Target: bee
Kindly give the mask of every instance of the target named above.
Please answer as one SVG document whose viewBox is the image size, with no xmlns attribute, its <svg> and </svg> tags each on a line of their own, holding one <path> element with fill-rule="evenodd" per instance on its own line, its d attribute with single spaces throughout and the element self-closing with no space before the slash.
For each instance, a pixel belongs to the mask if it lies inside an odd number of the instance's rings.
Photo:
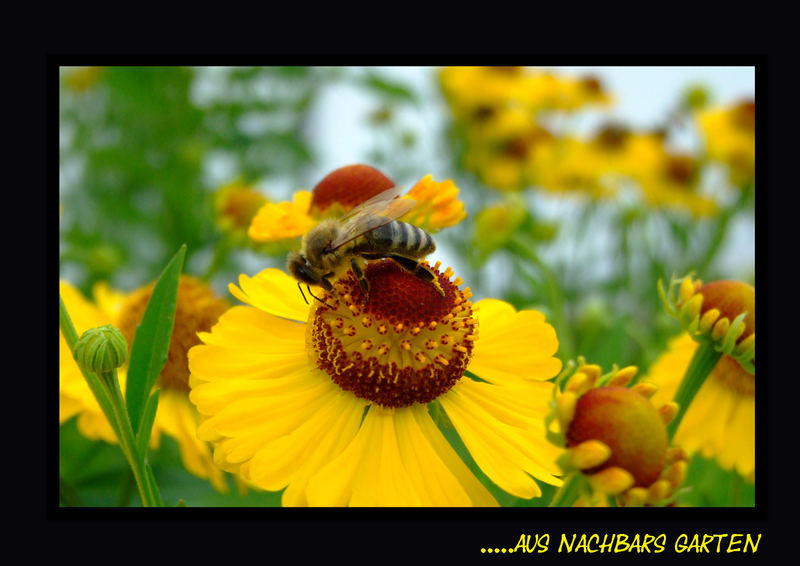
<svg viewBox="0 0 800 566">
<path fill-rule="evenodd" d="M 288 257 L 287 270 L 298 282 L 298 286 L 305 299 L 301 284 L 305 284 L 312 297 L 325 303 L 311 292 L 310 285 L 320 286 L 327 291 L 333 291 L 332 281 L 339 278 L 351 268 L 362 288 L 365 304 L 368 298 L 369 285 L 362 268 L 363 261 L 390 258 L 402 268 L 423 280 L 431 283 L 440 294 L 444 293 L 434 273 L 419 261 L 436 250 L 436 246 L 431 236 L 422 229 L 396 219 L 410 210 L 417 203 L 411 198 L 399 198 L 402 188 L 392 187 L 378 194 L 357 206 L 340 219 L 327 219 L 321 222 L 303 237 L 300 252 L 291 252 Z"/>
</svg>

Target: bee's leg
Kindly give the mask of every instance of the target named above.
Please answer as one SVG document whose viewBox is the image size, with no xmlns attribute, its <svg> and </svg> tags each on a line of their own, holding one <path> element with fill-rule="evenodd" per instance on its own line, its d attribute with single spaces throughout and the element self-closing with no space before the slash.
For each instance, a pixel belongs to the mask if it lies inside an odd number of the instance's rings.
<svg viewBox="0 0 800 566">
<path fill-rule="evenodd" d="M 320 279 L 320 285 L 327 291 L 332 291 L 333 287 L 329 280 L 325 277 Z M 321 303 L 324 304 L 330 308 L 334 308 L 323 300 L 318 297 L 312 293 L 310 286 L 307 285 L 307 289 L 310 295 L 315 299 Z"/>
<path fill-rule="evenodd" d="M 352 270 L 358 280 L 359 284 L 361 287 L 364 296 L 363 301 L 364 305 L 368 301 L 369 293 L 369 283 L 364 274 L 360 266 L 358 261 L 355 257 L 351 257 L 350 260 Z"/>
<path fill-rule="evenodd" d="M 445 294 L 435 274 L 425 265 L 416 260 L 403 256 L 393 254 L 387 255 L 404 269 L 410 272 L 417 277 L 432 284 L 439 293 L 443 296 Z"/>
</svg>

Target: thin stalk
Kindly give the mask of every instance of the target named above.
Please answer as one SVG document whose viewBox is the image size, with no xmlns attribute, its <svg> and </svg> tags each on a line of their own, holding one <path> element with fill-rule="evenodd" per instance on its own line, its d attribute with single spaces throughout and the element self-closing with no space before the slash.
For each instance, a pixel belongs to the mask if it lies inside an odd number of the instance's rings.
<svg viewBox="0 0 800 566">
<path fill-rule="evenodd" d="M 80 367 L 81 371 L 120 443 L 120 447 L 131 468 L 144 506 L 157 506 L 158 499 L 154 496 L 153 487 L 145 474 L 143 463 L 137 456 L 135 438 L 128 415 L 115 370 L 99 375 Z M 60 296 L 60 329 L 72 353 L 78 338 L 77 333 Z"/>
<path fill-rule="evenodd" d="M 686 371 L 679 387 L 674 396 L 673 401 L 678 404 L 678 412 L 674 418 L 667 427 L 668 437 L 672 439 L 693 399 L 718 361 L 721 355 L 710 342 L 700 342 Z"/>
<path fill-rule="evenodd" d="M 116 374 L 116 370 L 112 370 L 106 377 L 106 383 L 109 389 L 109 395 L 117 425 L 121 433 L 119 438 L 121 447 L 130 466 L 144 506 L 149 507 L 158 506 L 144 468 L 143 463 L 137 456 L 135 436 L 129 418 Z"/>
</svg>

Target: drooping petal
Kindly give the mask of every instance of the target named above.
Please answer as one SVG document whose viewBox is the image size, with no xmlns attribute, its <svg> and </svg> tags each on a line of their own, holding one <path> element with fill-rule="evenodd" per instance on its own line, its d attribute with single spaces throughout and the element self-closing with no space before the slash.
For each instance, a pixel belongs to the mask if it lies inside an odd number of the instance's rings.
<svg viewBox="0 0 800 566">
<path fill-rule="evenodd" d="M 554 462 L 561 451 L 545 439 L 543 411 L 536 410 L 537 404 L 546 406 L 553 385 L 549 383 L 536 384 L 532 383 L 517 388 L 505 387 L 464 379 L 438 399 L 476 463 L 493 482 L 506 491 L 519 497 L 528 498 L 540 496 L 541 491 L 533 477 L 556 486 L 561 482 L 555 475 L 560 471 Z"/>
<path fill-rule="evenodd" d="M 196 432 L 197 426 L 197 415 L 185 392 L 167 389 L 161 391 L 159 397 L 157 427 L 162 431 L 176 440 L 178 445 L 182 462 L 188 471 L 201 478 L 208 479 L 216 489 L 222 492 L 228 491 L 222 471 L 213 464 L 212 454 L 209 446 L 197 438 Z"/>
<path fill-rule="evenodd" d="M 281 502 L 285 506 L 308 506 L 305 491 L 309 477 L 342 452 L 358 431 L 365 406 L 364 402 L 347 393 L 330 388 L 324 395 L 325 399 L 319 409 L 308 415 L 307 419 L 286 434 L 266 443 L 242 468 L 245 475 L 252 483 L 264 489 L 275 491 L 286 488 Z"/>
</svg>

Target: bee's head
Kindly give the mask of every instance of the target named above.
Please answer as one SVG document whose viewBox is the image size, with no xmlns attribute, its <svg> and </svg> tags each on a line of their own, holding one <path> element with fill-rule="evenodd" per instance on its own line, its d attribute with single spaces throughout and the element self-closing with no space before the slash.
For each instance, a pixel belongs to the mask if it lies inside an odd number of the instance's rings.
<svg viewBox="0 0 800 566">
<path fill-rule="evenodd" d="M 287 264 L 287 269 L 292 276 L 297 280 L 308 285 L 319 285 L 322 278 L 320 272 L 309 264 L 304 253 L 293 251 L 289 253 Z"/>
</svg>

